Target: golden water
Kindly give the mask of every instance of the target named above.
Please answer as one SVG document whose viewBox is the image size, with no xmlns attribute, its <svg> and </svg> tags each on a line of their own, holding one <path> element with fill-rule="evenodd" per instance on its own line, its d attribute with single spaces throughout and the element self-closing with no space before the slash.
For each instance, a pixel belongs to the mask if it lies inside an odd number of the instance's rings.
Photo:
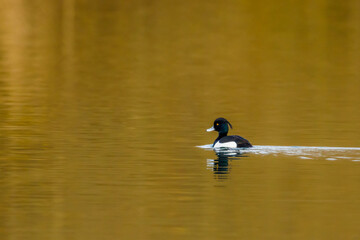
<svg viewBox="0 0 360 240">
<path fill-rule="evenodd" d="M 250 151 L 237 158 L 218 158 L 214 152 L 194 147 L 212 143 L 217 135 L 205 131 L 217 117 L 226 117 L 234 127 L 232 133 L 241 135 L 256 145 L 360 147 L 360 5 L 358 1 L 273 1 L 266 3 L 258 1 L 164 1 L 0 0 L 0 239 L 360 239 L 360 156 L 357 150 L 331 151 L 309 154 L 289 154 L 285 151 L 266 154 Z"/>
</svg>

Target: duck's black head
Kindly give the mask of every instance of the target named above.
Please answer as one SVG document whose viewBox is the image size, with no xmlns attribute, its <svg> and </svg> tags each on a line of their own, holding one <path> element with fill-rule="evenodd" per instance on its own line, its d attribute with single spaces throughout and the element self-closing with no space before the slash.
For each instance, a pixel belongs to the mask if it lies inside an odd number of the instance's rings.
<svg viewBox="0 0 360 240">
<path fill-rule="evenodd" d="M 207 129 L 208 132 L 216 130 L 214 131 L 216 131 L 220 133 L 227 133 L 229 130 L 229 125 L 231 129 L 232 127 L 232 125 L 224 118 L 217 118 L 214 122 L 213 126 L 211 128 Z"/>
</svg>

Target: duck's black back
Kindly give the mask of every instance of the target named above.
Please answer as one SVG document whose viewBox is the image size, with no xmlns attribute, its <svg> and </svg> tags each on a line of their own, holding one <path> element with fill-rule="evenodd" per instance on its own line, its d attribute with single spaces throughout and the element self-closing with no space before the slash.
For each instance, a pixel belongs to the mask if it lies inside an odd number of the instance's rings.
<svg viewBox="0 0 360 240">
<path fill-rule="evenodd" d="M 252 147 L 251 143 L 246 139 L 237 135 L 230 135 L 232 136 L 228 136 L 222 137 L 219 141 L 219 143 L 234 142 L 236 142 L 238 148 L 247 147 Z"/>
</svg>

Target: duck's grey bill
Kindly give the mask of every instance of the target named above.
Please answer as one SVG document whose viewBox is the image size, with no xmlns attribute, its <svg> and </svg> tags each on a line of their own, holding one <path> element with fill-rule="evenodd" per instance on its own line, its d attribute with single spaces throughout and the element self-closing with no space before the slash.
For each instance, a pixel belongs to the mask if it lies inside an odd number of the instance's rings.
<svg viewBox="0 0 360 240">
<path fill-rule="evenodd" d="M 207 132 L 214 131 L 215 130 L 214 127 L 210 127 L 212 128 L 207 129 Z"/>
</svg>

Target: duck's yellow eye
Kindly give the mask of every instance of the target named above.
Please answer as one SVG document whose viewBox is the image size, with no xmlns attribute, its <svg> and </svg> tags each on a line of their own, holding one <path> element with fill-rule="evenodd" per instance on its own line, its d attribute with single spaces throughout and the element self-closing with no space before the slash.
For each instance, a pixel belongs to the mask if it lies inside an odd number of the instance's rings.
<svg viewBox="0 0 360 240">
<path fill-rule="evenodd" d="M 217 127 L 219 124 L 220 123 L 216 123 Z"/>
</svg>

